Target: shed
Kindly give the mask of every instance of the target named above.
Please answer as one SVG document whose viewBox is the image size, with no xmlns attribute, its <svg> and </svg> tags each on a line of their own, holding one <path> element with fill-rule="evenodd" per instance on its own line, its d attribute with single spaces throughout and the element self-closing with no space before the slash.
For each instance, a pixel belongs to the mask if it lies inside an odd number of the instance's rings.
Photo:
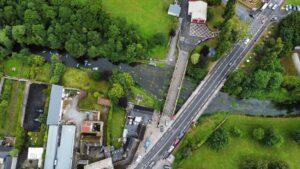
<svg viewBox="0 0 300 169">
<path fill-rule="evenodd" d="M 170 4 L 168 11 L 168 15 L 179 17 L 181 11 L 181 7 L 177 4 Z"/>
<path fill-rule="evenodd" d="M 62 109 L 62 101 L 64 90 L 65 89 L 61 86 L 57 85 L 52 85 L 50 97 L 50 101 L 49 105 L 47 121 L 47 125 L 58 125 L 61 117 Z"/>
<path fill-rule="evenodd" d="M 43 159 L 42 160 L 43 150 L 45 150 L 41 147 L 30 147 L 28 148 L 28 152 L 27 159 L 30 160 L 38 160 L 38 168 L 41 168 Z"/>
<path fill-rule="evenodd" d="M 109 106 L 107 107 L 111 106 L 111 101 L 109 99 L 101 98 L 103 97 L 98 97 L 97 103 L 100 105 L 107 106 Z"/>
</svg>

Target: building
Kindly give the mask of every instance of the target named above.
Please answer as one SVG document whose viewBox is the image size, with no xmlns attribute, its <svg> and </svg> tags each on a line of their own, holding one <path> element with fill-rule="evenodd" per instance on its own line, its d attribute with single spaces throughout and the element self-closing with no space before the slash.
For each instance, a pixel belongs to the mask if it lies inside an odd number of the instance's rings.
<svg viewBox="0 0 300 169">
<path fill-rule="evenodd" d="M 168 11 L 168 15 L 179 17 L 181 9 L 181 7 L 177 4 L 170 4 Z"/>
<path fill-rule="evenodd" d="M 46 156 L 45 160 L 44 169 L 72 169 L 73 167 L 73 151 L 75 142 L 76 126 L 72 125 L 61 125 L 63 126 L 55 125 L 50 125 L 49 127 L 47 145 L 46 152 Z"/>
<path fill-rule="evenodd" d="M 110 158 L 106 158 L 106 159 L 96 162 L 89 164 L 85 166 L 84 165 L 84 169 L 111 169 L 115 168 L 113 166 L 112 159 Z"/>
<path fill-rule="evenodd" d="M 188 4 L 189 2 L 188 11 L 188 15 L 192 16 L 191 17 L 191 22 L 194 23 L 206 23 L 207 17 L 207 3 L 203 1 L 189 1 Z"/>
<path fill-rule="evenodd" d="M 9 154 L 9 152 L 14 148 L 10 147 L 4 147 L 0 146 L 0 169 L 15 169 L 16 167 L 17 166 L 13 166 L 13 159 Z"/>
<path fill-rule="evenodd" d="M 41 147 L 29 147 L 28 150 L 27 159 L 30 160 L 37 160 L 38 166 L 36 166 L 40 169 L 41 169 L 42 165 L 42 161 L 43 161 L 42 157 L 44 149 Z"/>
<path fill-rule="evenodd" d="M 101 98 L 103 97 L 98 97 L 97 103 L 100 105 L 110 107 L 111 105 L 111 101 L 109 99 Z"/>
<path fill-rule="evenodd" d="M 62 107 L 63 101 L 62 101 L 64 94 L 64 88 L 61 86 L 56 85 L 52 85 L 50 97 L 49 108 L 48 110 L 47 125 L 58 125 L 60 122 L 61 117 L 62 113 Z"/>
</svg>

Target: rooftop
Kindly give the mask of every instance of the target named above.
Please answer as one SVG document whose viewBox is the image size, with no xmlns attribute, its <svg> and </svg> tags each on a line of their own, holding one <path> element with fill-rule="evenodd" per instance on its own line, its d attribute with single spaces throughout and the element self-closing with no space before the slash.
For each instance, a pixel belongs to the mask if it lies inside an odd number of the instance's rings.
<svg viewBox="0 0 300 169">
<path fill-rule="evenodd" d="M 203 1 L 189 1 L 188 14 L 193 16 L 191 17 L 194 18 L 201 18 L 206 20 L 207 16 L 207 3 Z"/>
<path fill-rule="evenodd" d="M 43 153 L 44 149 L 41 147 L 30 147 L 28 148 L 28 152 L 27 159 L 30 160 L 38 160 L 38 167 L 41 168 L 43 159 L 42 158 Z"/>
<path fill-rule="evenodd" d="M 61 86 L 56 85 L 52 85 L 50 99 L 48 114 L 47 120 L 47 124 L 50 125 L 55 125 L 59 124 L 61 113 L 62 103 L 62 99 L 64 91 L 64 88 Z"/>
<path fill-rule="evenodd" d="M 112 169 L 114 168 L 112 163 L 112 159 L 110 158 L 106 158 L 106 159 L 96 162 L 89 164 L 85 166 L 84 165 L 84 169 Z"/>
<path fill-rule="evenodd" d="M 174 16 L 179 17 L 181 9 L 181 7 L 177 4 L 170 4 L 168 11 L 168 14 Z"/>
</svg>

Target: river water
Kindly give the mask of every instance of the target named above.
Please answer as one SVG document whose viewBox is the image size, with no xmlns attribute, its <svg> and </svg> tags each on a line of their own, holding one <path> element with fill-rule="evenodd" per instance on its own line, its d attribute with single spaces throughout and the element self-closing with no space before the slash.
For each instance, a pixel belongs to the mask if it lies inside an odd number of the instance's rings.
<svg viewBox="0 0 300 169">
<path fill-rule="evenodd" d="M 100 58 L 95 60 L 89 59 L 85 59 L 77 60 L 64 52 L 59 52 L 55 50 L 45 50 L 41 49 L 37 50 L 35 49 L 31 52 L 44 56 L 47 61 L 50 61 L 51 54 L 58 54 L 61 56 L 60 58 L 65 65 L 71 67 L 76 67 L 78 66 L 86 68 L 93 68 L 97 67 L 100 71 L 109 70 L 119 70 L 123 72 L 127 72 L 131 74 L 136 82 L 144 89 L 160 100 L 164 99 L 167 93 L 168 87 L 172 74 L 173 67 L 167 66 L 164 68 L 157 67 L 150 65 L 144 64 L 140 64 L 132 65 L 120 63 L 121 64 L 113 64 L 108 60 L 104 58 Z M 222 92 L 219 92 L 209 105 L 205 111 L 205 113 L 212 113 L 221 111 L 225 111 L 235 113 L 239 113 L 253 115 L 264 115 L 273 116 L 291 114 L 300 114 L 300 106 L 289 106 L 291 107 L 283 106 L 279 106 L 270 101 L 265 101 L 254 99 L 239 99 Z M 180 107 L 194 90 L 196 86 L 192 84 L 192 82 L 185 77 L 180 97 L 178 103 L 178 107 Z"/>
</svg>

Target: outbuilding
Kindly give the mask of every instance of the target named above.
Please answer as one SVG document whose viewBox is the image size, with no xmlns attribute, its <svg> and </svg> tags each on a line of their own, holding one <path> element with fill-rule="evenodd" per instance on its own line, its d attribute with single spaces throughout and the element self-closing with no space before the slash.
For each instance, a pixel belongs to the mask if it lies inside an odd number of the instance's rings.
<svg viewBox="0 0 300 169">
<path fill-rule="evenodd" d="M 181 9 L 181 7 L 177 4 L 170 4 L 168 11 L 168 15 L 179 17 Z"/>
</svg>

